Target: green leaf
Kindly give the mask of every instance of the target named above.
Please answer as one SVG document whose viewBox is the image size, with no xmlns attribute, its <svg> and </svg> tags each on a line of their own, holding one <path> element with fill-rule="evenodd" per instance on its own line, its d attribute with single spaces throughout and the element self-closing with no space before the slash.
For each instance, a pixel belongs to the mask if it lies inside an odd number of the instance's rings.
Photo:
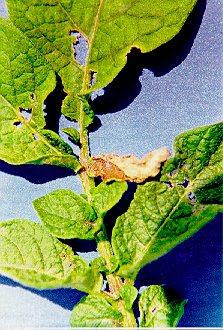
<svg viewBox="0 0 223 330">
<path fill-rule="evenodd" d="M 112 245 L 120 265 L 119 274 L 124 277 L 135 277 L 142 266 L 158 258 L 195 233 L 208 222 L 213 219 L 217 212 L 223 211 L 222 202 L 219 197 L 223 191 L 222 181 L 223 173 L 223 153 L 222 149 L 223 145 L 223 124 L 219 123 L 214 125 L 192 130 L 181 135 L 176 139 L 175 146 L 176 157 L 166 162 L 162 174 L 160 182 L 149 182 L 143 185 L 138 186 L 137 190 L 127 212 L 118 218 L 112 234 Z M 206 200 L 204 191 L 207 188 L 210 195 Z"/>
<path fill-rule="evenodd" d="M 12 164 L 37 163 L 39 164 L 46 163 L 70 167 L 77 171 L 80 169 L 80 165 L 71 148 L 61 140 L 57 134 L 43 129 L 45 124 L 42 107 L 44 101 L 47 96 L 55 87 L 55 75 L 50 64 L 46 60 L 24 35 L 7 20 L 0 17 L 0 41 L 1 45 L 0 58 L 0 66 L 1 70 L 0 83 L 0 158 L 5 161 Z"/>
<path fill-rule="evenodd" d="M 138 48 L 143 52 L 148 52 L 171 40 L 180 30 L 195 4 L 197 0 L 184 0 L 180 1 L 174 0 L 155 0 L 151 2 L 147 0 L 128 1 L 112 0 L 88 0 L 87 5 L 85 0 L 72 1 L 56 0 L 7 0 L 9 15 L 11 20 L 32 42 L 45 56 L 62 79 L 65 91 L 68 95 L 65 100 L 63 108 L 63 113 L 73 119 L 79 120 L 80 110 L 84 106 L 78 94 L 88 95 L 92 91 L 105 86 L 109 84 L 126 64 L 127 55 L 133 47 Z M 88 44 L 88 54 L 85 65 L 80 65 L 77 61 L 73 46 L 78 43 L 78 37 L 71 31 L 80 33 L 86 40 Z M 94 84 L 91 80 L 97 80 Z"/>
<path fill-rule="evenodd" d="M 89 295 L 89 296 L 82 298 L 79 304 L 76 305 L 73 310 L 71 315 L 70 324 L 73 327 L 87 327 L 91 328 L 96 327 L 116 327 L 120 326 L 123 317 L 121 313 L 115 308 L 103 297 L 95 295 Z"/>
<path fill-rule="evenodd" d="M 80 136 L 79 132 L 75 129 L 71 127 L 67 127 L 69 128 L 65 128 L 61 130 L 68 135 L 73 141 L 75 144 L 79 145 L 80 143 Z"/>
<path fill-rule="evenodd" d="M 114 206 L 117 204 L 128 187 L 126 182 L 115 182 L 109 183 L 101 182 L 98 186 L 91 190 L 92 197 L 92 201 L 91 202 L 99 217 L 104 217 L 107 212 Z"/>
<path fill-rule="evenodd" d="M 101 289 L 102 279 L 100 275 L 90 268 L 86 262 L 80 257 L 75 255 L 70 247 L 62 243 L 56 238 L 49 233 L 49 231 L 39 224 L 26 220 L 16 220 L 18 219 L 5 222 L 0 222 L 0 273 L 9 277 L 27 286 L 34 287 L 38 289 L 45 289 L 61 287 L 66 287 L 75 288 L 87 292 L 92 292 L 100 287 Z"/>
<path fill-rule="evenodd" d="M 133 285 L 129 284 L 126 284 L 122 286 L 120 290 L 120 296 L 124 301 L 125 306 L 124 304 L 126 310 L 131 310 L 134 302 L 137 297 L 138 293 L 138 291 Z"/>
<path fill-rule="evenodd" d="M 98 258 L 94 258 L 90 264 L 90 265 L 92 268 L 97 270 L 101 272 L 105 272 L 107 269 L 107 267 L 105 259 L 102 257 L 96 257 Z"/>
<path fill-rule="evenodd" d="M 193 191 L 196 195 L 197 200 L 202 203 L 208 204 L 212 203 L 223 204 L 223 142 L 222 144 L 223 136 L 223 121 L 217 124 L 209 126 L 197 128 L 191 131 L 186 132 L 180 135 L 176 138 L 174 147 L 175 151 L 175 157 L 172 159 L 166 162 L 162 172 L 163 173 L 161 181 L 166 182 L 168 179 L 173 186 L 179 183 L 183 184 L 187 179 L 188 183 L 193 180 Z"/>
<path fill-rule="evenodd" d="M 37 199 L 33 202 L 34 207 L 43 223 L 50 231 L 54 235 L 61 238 L 68 239 L 74 238 L 85 239 L 94 239 L 95 235 L 100 229 L 102 224 L 102 220 L 96 217 L 96 215 L 93 209 L 84 198 L 74 193 L 73 191 L 64 189 L 65 190 L 56 190 L 44 196 Z"/>
<path fill-rule="evenodd" d="M 184 307 L 187 301 L 183 301 L 177 297 L 175 297 L 168 292 L 166 287 L 156 285 L 152 285 L 145 290 L 141 295 L 139 300 L 140 318 L 141 318 L 140 327 L 159 328 L 163 328 L 176 327 L 180 319 L 184 312 Z"/>
</svg>

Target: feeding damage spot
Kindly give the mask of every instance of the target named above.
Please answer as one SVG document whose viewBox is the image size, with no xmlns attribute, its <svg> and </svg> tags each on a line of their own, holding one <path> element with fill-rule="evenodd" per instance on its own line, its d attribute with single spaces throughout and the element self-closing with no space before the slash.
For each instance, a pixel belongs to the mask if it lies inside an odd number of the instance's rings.
<svg viewBox="0 0 223 330">
<path fill-rule="evenodd" d="M 157 311 L 157 308 L 155 307 L 151 309 L 151 312 L 154 313 Z"/>
<path fill-rule="evenodd" d="M 89 175 L 95 177 L 101 177 L 103 181 L 109 181 L 116 180 L 133 182 L 142 183 L 147 179 L 151 177 L 155 177 L 160 171 L 161 164 L 170 156 L 170 153 L 166 147 L 163 147 L 152 152 L 148 154 L 141 159 L 137 159 L 136 157 L 132 155 L 122 156 L 114 154 L 110 154 L 93 157 L 92 156 L 90 164 L 87 169 Z"/>
<path fill-rule="evenodd" d="M 32 133 L 33 135 L 34 141 L 38 141 L 40 139 L 38 135 L 34 133 Z"/>
<path fill-rule="evenodd" d="M 182 186 L 185 188 L 187 188 L 188 184 L 189 186 L 190 181 L 185 178 L 184 177 L 184 182 L 177 185 Z"/>
<path fill-rule="evenodd" d="M 96 82 L 96 72 L 91 70 L 90 73 L 90 87 L 92 87 Z"/>
<path fill-rule="evenodd" d="M 174 186 L 174 184 L 170 181 L 165 181 L 167 182 L 163 182 L 170 188 L 173 188 Z"/>
<path fill-rule="evenodd" d="M 171 180 L 164 182 L 168 187 L 173 188 L 176 186 L 181 186 L 186 189 L 190 183 L 190 181 L 185 178 L 184 177 L 184 182 L 180 183 L 177 183 L 172 180 L 171 182 Z"/>
<path fill-rule="evenodd" d="M 23 124 L 22 122 L 18 121 L 14 122 L 13 125 L 17 128 L 21 127 Z"/>
<path fill-rule="evenodd" d="M 189 200 L 195 202 L 196 202 L 196 198 L 194 193 L 192 192 L 191 191 L 188 195 Z"/>
<path fill-rule="evenodd" d="M 189 199 L 188 204 L 193 208 L 193 212 L 194 214 L 197 210 L 197 200 L 195 194 L 193 192 L 189 192 L 188 197 L 188 201 Z"/>
<path fill-rule="evenodd" d="M 75 41 L 73 42 L 74 56 L 75 60 L 77 61 L 79 65 L 83 65 L 87 62 L 86 61 L 88 50 L 88 43 L 87 41 L 78 31 L 74 30 L 75 31 L 70 31 L 69 34 L 70 36 L 75 38 Z"/>
<path fill-rule="evenodd" d="M 20 112 L 23 117 L 26 121 L 29 121 L 31 119 L 32 115 L 32 109 L 30 108 L 31 109 L 26 109 L 20 108 Z"/>
</svg>

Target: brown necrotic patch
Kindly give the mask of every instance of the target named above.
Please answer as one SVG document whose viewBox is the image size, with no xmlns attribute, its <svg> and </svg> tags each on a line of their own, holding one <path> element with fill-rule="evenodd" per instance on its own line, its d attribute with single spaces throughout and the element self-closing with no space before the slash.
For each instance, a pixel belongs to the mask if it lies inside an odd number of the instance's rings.
<svg viewBox="0 0 223 330">
<path fill-rule="evenodd" d="M 89 174 L 94 177 L 101 177 L 103 181 L 108 181 L 117 180 L 133 182 L 142 183 L 147 179 L 151 177 L 155 177 L 160 171 L 161 164 L 170 156 L 170 153 L 165 146 L 149 153 L 142 158 L 138 159 L 132 155 L 123 156 L 114 154 L 109 154 L 93 157 L 92 158 L 87 170 Z"/>
</svg>

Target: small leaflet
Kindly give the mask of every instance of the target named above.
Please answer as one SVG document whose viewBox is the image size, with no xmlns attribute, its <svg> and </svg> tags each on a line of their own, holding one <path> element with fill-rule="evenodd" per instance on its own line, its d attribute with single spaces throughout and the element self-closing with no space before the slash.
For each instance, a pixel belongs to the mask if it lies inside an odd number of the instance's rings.
<svg viewBox="0 0 223 330">
<path fill-rule="evenodd" d="M 176 327 L 180 319 L 184 312 L 184 307 L 187 301 L 181 299 L 175 295 L 167 287 L 163 286 L 156 285 L 152 285 L 147 287 L 145 291 L 141 294 L 139 301 L 140 316 L 141 320 L 140 323 L 140 327 L 159 328 L 163 328 Z"/>
<path fill-rule="evenodd" d="M 124 156 L 113 154 L 107 154 L 99 156 L 92 157 L 91 162 L 88 168 L 88 173 L 94 177 L 101 176 L 102 180 L 107 182 L 114 180 L 127 181 L 141 183 L 147 179 L 151 177 L 155 177 L 160 171 L 161 165 L 170 155 L 170 153 L 166 147 L 161 148 L 153 151 L 144 156 L 143 158 L 139 159 L 132 155 L 128 155 Z"/>
</svg>

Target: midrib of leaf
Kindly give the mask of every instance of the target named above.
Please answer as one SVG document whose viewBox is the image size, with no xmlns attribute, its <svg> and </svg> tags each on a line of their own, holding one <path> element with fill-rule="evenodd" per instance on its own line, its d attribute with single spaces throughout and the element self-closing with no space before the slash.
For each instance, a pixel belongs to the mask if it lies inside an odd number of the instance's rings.
<svg viewBox="0 0 223 330">
<path fill-rule="evenodd" d="M 86 61 L 84 68 L 84 72 L 82 85 L 82 89 L 80 93 L 86 94 L 86 90 L 89 88 L 90 78 L 90 71 L 89 67 L 92 49 L 93 42 L 98 28 L 99 19 L 104 0 L 101 0 L 92 30 L 92 32 L 90 38 L 87 38 L 88 42 L 88 46 L 89 48 Z M 79 128 L 80 138 L 81 147 L 82 145 L 80 152 L 80 162 L 83 166 L 89 162 L 90 154 L 88 139 L 88 132 L 84 124 L 85 119 L 85 115 L 83 107 L 84 107 L 83 102 L 80 103 Z M 84 172 L 81 178 L 85 191 L 88 196 L 89 202 L 91 198 L 90 192 L 90 189 L 94 187 L 95 186 L 94 181 L 94 180 L 89 177 Z"/>
<path fill-rule="evenodd" d="M 39 132 L 34 129 L 23 117 L 24 116 L 19 115 L 17 111 L 7 100 L 4 96 L 0 95 L 0 96 L 8 105 L 14 112 L 16 116 L 23 124 L 24 125 L 28 127 L 31 132 L 38 136 L 39 139 L 52 150 L 60 156 L 67 156 L 63 154 L 51 145 L 43 136 L 39 134 Z M 46 158 L 48 155 L 51 156 L 53 155 L 47 154 L 45 154 Z M 73 155 L 68 155 L 71 156 Z M 42 156 L 41 158 L 43 158 Z"/>
<path fill-rule="evenodd" d="M 89 48 L 85 66 L 83 81 L 82 88 L 82 92 L 85 93 L 85 92 L 89 87 L 89 77 L 90 79 L 89 73 L 90 69 L 89 68 L 90 60 L 92 52 L 92 48 L 97 31 L 98 30 L 99 20 L 104 0 L 100 0 L 99 8 L 98 9 L 92 29 L 91 35 L 88 41 L 89 45 Z"/>
<path fill-rule="evenodd" d="M 158 229 L 155 235 L 153 235 L 151 239 L 147 245 L 143 250 L 143 254 L 145 255 L 146 253 L 150 248 L 156 239 L 158 235 L 165 225 L 170 219 L 172 215 L 176 210 L 184 199 L 193 188 L 194 183 L 199 179 L 199 177 L 208 165 L 209 165 L 211 159 L 210 157 L 208 164 L 204 167 L 193 181 L 191 180 L 189 184 L 185 189 L 184 193 L 181 195 L 178 194 L 180 197 L 177 203 L 176 204 L 169 213 L 167 217 L 166 217 L 164 221 Z M 220 147 L 220 145 L 217 150 L 214 152 L 217 152 Z M 157 206 L 159 210 L 158 202 L 157 205 Z M 161 211 L 160 214 L 162 214 Z"/>
<path fill-rule="evenodd" d="M 63 11 L 69 20 L 76 29 L 77 30 L 87 39 L 87 36 L 85 34 L 75 22 L 74 22 L 72 18 L 67 11 L 62 5 L 60 1 L 61 0 L 56 0 L 56 1 Z"/>
</svg>

